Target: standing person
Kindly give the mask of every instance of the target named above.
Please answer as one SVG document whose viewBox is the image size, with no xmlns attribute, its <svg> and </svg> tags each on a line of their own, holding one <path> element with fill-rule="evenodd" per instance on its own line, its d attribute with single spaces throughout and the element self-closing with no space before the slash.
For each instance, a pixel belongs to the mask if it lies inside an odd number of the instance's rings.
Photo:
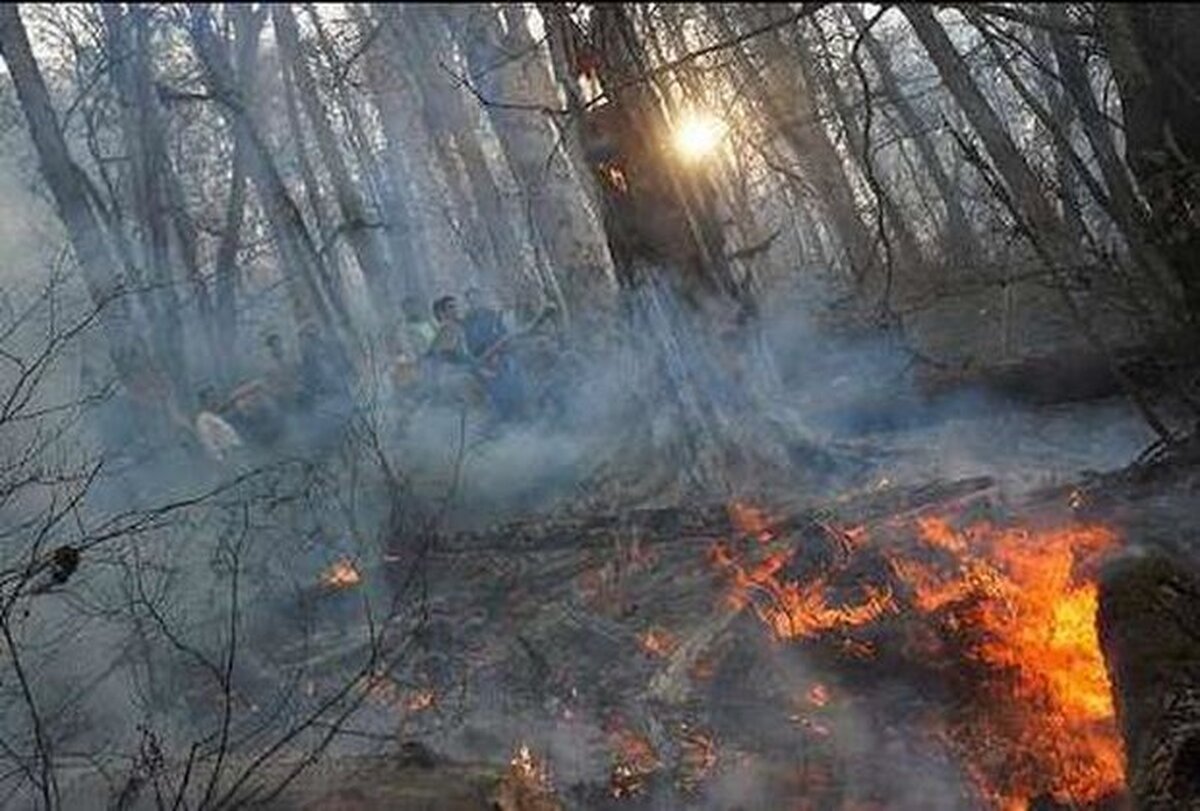
<svg viewBox="0 0 1200 811">
<path fill-rule="evenodd" d="M 457 300 L 452 294 L 438 298 L 434 303 L 433 311 L 437 324 L 437 330 L 428 351 L 430 357 L 443 363 L 460 364 L 468 364 L 471 359 L 463 321 L 459 313 Z"/>
<path fill-rule="evenodd" d="M 438 327 L 426 314 L 419 299 L 413 296 L 403 298 L 401 305 L 403 319 L 397 331 L 396 350 L 391 371 L 395 383 L 401 390 L 417 381 L 421 378 L 421 362 L 428 354 L 438 333 Z"/>
<path fill-rule="evenodd" d="M 510 336 L 501 311 L 489 305 L 479 288 L 473 287 L 465 291 L 469 309 L 463 324 L 468 351 L 477 362 L 480 375 L 494 414 L 499 420 L 510 421 L 524 417 L 526 402 L 526 388 L 523 370 L 507 346 Z"/>
<path fill-rule="evenodd" d="M 401 329 L 401 349 L 413 357 L 422 357 L 428 352 L 438 332 L 438 326 L 427 317 L 426 313 L 419 299 L 414 296 L 408 296 L 403 299 L 401 307 L 404 320 Z"/>
<path fill-rule="evenodd" d="M 239 434 L 230 424 L 216 413 L 219 407 L 212 389 L 208 387 L 200 392 L 199 399 L 201 409 L 195 418 L 194 429 L 201 446 L 216 461 L 225 462 L 243 443 Z"/>
<path fill-rule="evenodd" d="M 503 319 L 503 315 L 499 308 L 491 307 L 482 292 L 477 286 L 466 289 L 465 296 L 468 310 L 462 322 L 468 349 L 473 356 L 480 357 L 503 338 L 508 331 Z"/>
<path fill-rule="evenodd" d="M 440 390 L 441 396 L 451 401 L 472 401 L 474 359 L 468 349 L 463 323 L 459 313 L 457 299 L 451 295 L 441 297 L 434 302 L 433 313 L 438 325 L 438 329 L 427 355 L 431 362 L 431 375 L 435 386 Z"/>
</svg>

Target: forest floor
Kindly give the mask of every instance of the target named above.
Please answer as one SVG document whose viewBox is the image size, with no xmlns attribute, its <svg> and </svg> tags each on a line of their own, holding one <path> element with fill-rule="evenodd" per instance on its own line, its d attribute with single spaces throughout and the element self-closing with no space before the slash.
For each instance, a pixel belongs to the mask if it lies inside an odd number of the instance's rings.
<svg viewBox="0 0 1200 811">
<path fill-rule="evenodd" d="M 1063 658 L 1063 650 L 1029 647 L 1028 624 L 1060 622 L 1060 608 L 1095 598 L 1088 584 L 1099 553 L 1133 543 L 1166 546 L 1198 560 L 1196 500 L 1200 463 L 1187 456 L 1126 468 L 1149 441 L 1148 431 L 1120 404 L 1110 402 L 941 421 L 915 430 L 865 438 L 879 456 L 878 472 L 865 485 L 819 501 L 689 505 L 567 519 L 531 519 L 445 536 L 435 546 L 428 572 L 429 617 L 415 654 L 372 689 L 367 710 L 355 716 L 338 756 L 302 776 L 271 806 L 279 809 L 808 808 L 971 808 L 1030 802 L 1040 807 L 1113 807 L 1120 802 L 1119 743 L 1110 714 L 1080 717 L 1054 686 L 1061 673 L 1039 670 L 1038 657 Z M 318 645 L 352 659 L 361 652 L 345 594 L 333 594 Z M 1099 661 L 1094 639 L 1069 655 L 1093 668 Z"/>
</svg>

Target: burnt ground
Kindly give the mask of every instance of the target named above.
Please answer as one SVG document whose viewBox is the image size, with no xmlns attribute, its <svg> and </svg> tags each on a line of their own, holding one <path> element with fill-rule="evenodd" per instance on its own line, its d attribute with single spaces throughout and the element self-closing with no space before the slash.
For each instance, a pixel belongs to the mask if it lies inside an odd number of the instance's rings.
<svg viewBox="0 0 1200 811">
<path fill-rule="evenodd" d="M 546 765 L 556 802 L 571 808 L 984 808 L 965 766 L 939 738 L 939 718 L 960 701 L 962 680 L 892 650 L 896 625 L 881 622 L 864 631 L 799 642 L 776 642 L 750 609 L 728 609 L 728 579 L 710 560 L 714 541 L 756 544 L 731 524 L 724 504 L 704 508 L 645 510 L 572 522 L 526 522 L 439 539 L 429 565 L 429 619 L 411 659 L 388 675 L 397 686 L 372 697 L 346 730 L 362 742 L 359 758 L 347 753 L 299 780 L 276 801 L 277 808 L 534 808 L 537 802 L 501 796 L 507 759 L 523 745 Z M 1194 556 L 1200 457 L 1189 449 L 1145 464 L 1013 492 L 991 479 L 935 480 L 915 488 L 881 482 L 812 509 L 772 508 L 776 547 L 798 550 L 789 567 L 819 567 L 837 554 L 839 528 L 891 524 L 927 511 L 1055 524 L 1076 520 L 1108 524 L 1128 543 L 1159 545 Z M 344 629 L 349 618 L 344 595 L 331 595 L 326 624 Z M 856 578 L 873 575 L 851 571 L 844 578 L 850 600 Z M 347 657 L 356 648 L 339 632 Z"/>
</svg>

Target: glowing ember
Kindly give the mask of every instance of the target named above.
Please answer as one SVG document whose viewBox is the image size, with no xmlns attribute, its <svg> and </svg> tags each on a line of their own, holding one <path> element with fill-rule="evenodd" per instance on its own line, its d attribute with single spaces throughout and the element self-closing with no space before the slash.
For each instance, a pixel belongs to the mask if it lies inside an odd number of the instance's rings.
<svg viewBox="0 0 1200 811">
<path fill-rule="evenodd" d="M 612 796 L 617 798 L 635 796 L 643 791 L 647 779 L 661 768 L 662 764 L 649 741 L 642 735 L 623 727 L 618 727 L 609 733 L 609 740 L 613 753 L 613 763 L 610 775 L 609 787 Z"/>
<path fill-rule="evenodd" d="M 350 560 L 344 558 L 338 560 L 321 575 L 321 583 L 327 587 L 334 589 L 344 589 L 356 586 L 361 582 L 361 575 Z"/>
<path fill-rule="evenodd" d="M 532 751 L 528 745 L 521 744 L 511 758 L 506 772 L 499 782 L 492 806 L 503 811 L 561 811 L 561 805 L 556 799 L 547 766 Z"/>
<path fill-rule="evenodd" d="M 403 705 L 406 710 L 412 713 L 420 712 L 432 707 L 436 700 L 436 693 L 430 689 L 411 691 L 403 700 Z"/>
<path fill-rule="evenodd" d="M 668 657 L 678 646 L 678 640 L 670 633 L 660 628 L 655 627 L 649 629 L 638 636 L 639 644 L 643 651 L 650 655 L 660 657 Z"/>
<path fill-rule="evenodd" d="M 716 746 L 711 736 L 701 731 L 688 728 L 685 724 L 681 730 L 682 736 L 680 743 L 681 750 L 677 781 L 678 787 L 687 794 L 694 791 L 713 770 L 717 761 L 717 753 Z"/>
<path fill-rule="evenodd" d="M 792 580 L 781 582 L 777 575 L 790 559 L 792 553 L 776 553 L 768 556 L 758 564 L 748 568 L 735 561 L 725 546 L 717 545 L 712 552 L 714 563 L 732 574 L 734 587 L 729 596 L 729 606 L 737 611 L 752 603 L 756 613 L 772 630 L 778 639 L 810 638 L 832 630 L 840 630 L 868 624 L 878 619 L 894 607 L 890 592 L 887 588 L 864 587 L 862 601 L 856 604 L 839 604 L 830 593 L 825 578 L 817 578 L 807 584 Z M 754 600 L 756 593 L 765 599 Z"/>
</svg>

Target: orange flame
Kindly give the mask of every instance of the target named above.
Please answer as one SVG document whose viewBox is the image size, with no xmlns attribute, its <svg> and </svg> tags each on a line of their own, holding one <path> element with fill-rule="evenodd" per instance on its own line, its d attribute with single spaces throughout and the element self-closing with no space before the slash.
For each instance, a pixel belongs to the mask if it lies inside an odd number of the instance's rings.
<svg viewBox="0 0 1200 811">
<path fill-rule="evenodd" d="M 823 707 L 828 704 L 830 697 L 828 689 L 822 683 L 814 683 L 806 693 L 806 698 L 809 703 L 817 707 Z"/>
<path fill-rule="evenodd" d="M 975 632 L 965 654 L 995 674 L 1006 674 L 1005 693 L 996 697 L 1013 718 L 1002 726 L 1008 742 L 988 745 L 987 760 L 998 765 L 990 770 L 974 769 L 983 793 L 1002 807 L 1024 807 L 1030 799 L 1045 794 L 1066 805 L 1093 802 L 1119 792 L 1123 785 L 1123 750 L 1115 725 L 1113 699 L 1096 631 L 1097 592 L 1096 583 L 1079 578 L 1078 569 L 1118 544 L 1115 534 L 1101 526 L 1086 526 L 1037 532 L 978 523 L 958 532 L 940 517 L 918 520 L 918 537 L 930 548 L 952 555 L 952 571 L 916 561 L 892 558 L 893 571 L 913 589 L 913 605 L 922 613 L 944 612 L 948 620 L 965 623 Z M 985 732 L 979 719 L 971 718 L 952 736 L 973 761 L 982 763 Z"/>
<path fill-rule="evenodd" d="M 918 656 L 957 657 L 948 671 L 972 670 L 972 708 L 955 714 L 945 736 L 966 760 L 966 767 L 984 796 L 998 807 L 1021 808 L 1039 796 L 1074 806 L 1116 796 L 1124 786 L 1124 755 L 1115 722 L 1112 694 L 1096 631 L 1097 586 L 1083 574 L 1119 541 L 1111 530 L 1095 525 L 1036 531 L 977 523 L 960 530 L 942 517 L 917 518 L 915 532 L 921 544 L 871 549 L 884 554 L 897 589 L 885 584 L 862 586 L 863 600 L 849 606 L 832 599 L 828 576 L 817 576 L 803 583 L 781 577 L 791 553 L 775 553 L 755 563 L 736 559 L 729 545 L 719 543 L 710 554 L 715 565 L 732 577 L 731 608 L 751 606 L 777 639 L 831 638 L 855 655 L 864 642 L 843 635 L 846 630 L 873 623 L 891 612 L 910 609 L 921 622 L 916 631 L 933 642 L 923 645 Z M 822 707 L 829 694 L 814 687 L 805 695 L 811 705 Z M 856 528 L 852 552 L 867 552 L 866 532 Z M 987 702 L 986 711 L 977 711 L 980 698 Z"/>
<path fill-rule="evenodd" d="M 752 602 L 756 613 L 772 630 L 778 639 L 794 639 L 815 637 L 827 631 L 840 630 L 870 624 L 895 607 L 889 589 L 868 586 L 863 589 L 863 601 L 857 604 L 834 604 L 824 577 L 806 583 L 790 580 L 781 582 L 777 575 L 791 558 L 791 553 L 776 553 L 768 556 L 756 566 L 746 568 L 733 559 L 727 547 L 719 543 L 712 551 L 713 562 L 733 575 L 734 587 L 729 596 L 730 607 L 739 610 Z M 753 594 L 762 594 L 766 600 L 752 601 Z"/>
<path fill-rule="evenodd" d="M 343 558 L 331 565 L 321 576 L 321 583 L 327 587 L 334 589 L 343 589 L 353 587 L 361 583 L 361 575 L 349 559 Z"/>
<path fill-rule="evenodd" d="M 618 727 L 609 732 L 609 742 L 613 752 L 613 764 L 610 776 L 610 793 L 615 797 L 626 797 L 638 795 L 644 788 L 646 780 L 661 768 L 662 764 L 651 743 L 642 735 L 624 727 Z"/>
</svg>

